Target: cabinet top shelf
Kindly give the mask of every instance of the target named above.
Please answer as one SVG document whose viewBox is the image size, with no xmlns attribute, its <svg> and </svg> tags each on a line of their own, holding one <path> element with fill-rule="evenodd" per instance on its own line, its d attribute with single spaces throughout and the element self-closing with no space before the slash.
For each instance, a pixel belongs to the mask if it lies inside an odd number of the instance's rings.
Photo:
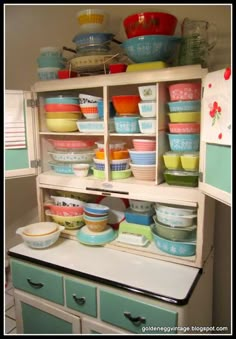
<svg viewBox="0 0 236 339">
<path fill-rule="evenodd" d="M 135 72 L 127 72 L 114 74 L 110 74 L 86 76 L 61 80 L 61 79 L 56 80 L 42 81 L 37 82 L 32 86 L 31 90 L 35 92 L 42 92 L 64 90 L 80 89 L 85 88 L 91 88 L 109 86 L 115 86 L 132 84 L 147 83 L 163 82 L 174 81 L 180 81 L 188 79 L 198 79 L 203 77 L 208 72 L 207 69 L 203 69 L 200 65 L 190 65 L 184 66 L 170 67 L 156 70 L 152 70 Z"/>
</svg>

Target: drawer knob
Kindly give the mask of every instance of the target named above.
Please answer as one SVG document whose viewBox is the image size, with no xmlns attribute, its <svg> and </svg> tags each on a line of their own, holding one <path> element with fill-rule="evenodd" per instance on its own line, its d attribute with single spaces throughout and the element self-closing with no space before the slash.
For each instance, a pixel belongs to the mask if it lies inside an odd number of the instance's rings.
<svg viewBox="0 0 236 339">
<path fill-rule="evenodd" d="M 42 283 L 36 283 L 32 282 L 30 278 L 27 278 L 27 281 L 32 287 L 37 288 L 41 288 L 45 285 Z"/>
<path fill-rule="evenodd" d="M 130 312 L 124 312 L 124 316 L 131 321 L 134 325 L 138 326 L 142 323 L 146 323 L 146 318 L 140 316 L 136 317 L 132 317 Z"/>
<path fill-rule="evenodd" d="M 73 298 L 77 304 L 78 303 L 80 305 L 81 305 L 85 304 L 86 298 L 84 297 L 77 297 L 76 294 L 73 294 Z"/>
</svg>

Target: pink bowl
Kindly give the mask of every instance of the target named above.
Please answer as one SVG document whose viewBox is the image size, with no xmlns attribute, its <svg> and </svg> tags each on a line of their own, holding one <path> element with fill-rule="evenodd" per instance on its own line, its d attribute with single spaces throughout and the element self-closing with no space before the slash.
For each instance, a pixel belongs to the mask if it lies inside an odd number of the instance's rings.
<svg viewBox="0 0 236 339">
<path fill-rule="evenodd" d="M 150 139 L 134 139 L 132 140 L 135 151 L 155 151 L 156 149 L 156 140 Z"/>
<path fill-rule="evenodd" d="M 48 139 L 49 143 L 50 141 L 54 147 L 54 148 L 59 149 L 89 149 L 94 148 L 95 144 L 95 141 L 93 140 L 74 140 L 56 139 Z"/>
<path fill-rule="evenodd" d="M 169 123 L 169 127 L 170 133 L 183 134 L 191 134 L 200 133 L 200 123 Z"/>
<path fill-rule="evenodd" d="M 197 82 L 199 83 L 181 83 L 170 85 L 169 88 L 170 100 L 173 101 L 179 101 L 200 100 L 201 98 L 201 83 Z"/>
<path fill-rule="evenodd" d="M 66 216 L 74 216 L 83 215 L 84 212 L 84 208 L 81 206 L 62 206 L 52 205 L 50 204 L 45 206 L 50 209 L 50 211 L 53 215 Z"/>
<path fill-rule="evenodd" d="M 80 105 L 74 104 L 66 104 L 60 103 L 62 104 L 45 104 L 44 107 L 46 112 L 80 112 Z"/>
</svg>

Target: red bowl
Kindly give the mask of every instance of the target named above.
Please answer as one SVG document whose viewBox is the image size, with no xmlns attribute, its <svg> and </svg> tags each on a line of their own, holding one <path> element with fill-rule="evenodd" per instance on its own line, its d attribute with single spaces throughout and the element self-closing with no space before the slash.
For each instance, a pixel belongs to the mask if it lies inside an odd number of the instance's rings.
<svg viewBox="0 0 236 339">
<path fill-rule="evenodd" d="M 110 63 L 109 68 L 110 73 L 115 73 L 126 72 L 127 66 L 126 64 L 111 64 Z"/>
<path fill-rule="evenodd" d="M 175 31 L 177 24 L 177 18 L 171 14 L 160 12 L 146 12 L 142 13 L 139 13 L 131 15 L 127 17 L 123 20 L 123 24 L 126 34 L 128 38 L 132 38 L 144 35 L 173 35 Z"/>
<path fill-rule="evenodd" d="M 60 206 L 49 204 L 47 205 L 44 206 L 48 208 L 49 208 L 51 213 L 54 215 L 65 216 L 76 216 L 83 215 L 84 211 L 84 207 L 80 206 Z"/>
<path fill-rule="evenodd" d="M 58 70 L 58 77 L 59 79 L 63 79 L 77 77 L 77 72 L 68 70 L 69 69 L 64 69 L 66 70 Z"/>
<path fill-rule="evenodd" d="M 81 112 L 80 107 L 80 105 L 76 104 L 45 104 L 44 107 L 46 112 Z"/>
</svg>

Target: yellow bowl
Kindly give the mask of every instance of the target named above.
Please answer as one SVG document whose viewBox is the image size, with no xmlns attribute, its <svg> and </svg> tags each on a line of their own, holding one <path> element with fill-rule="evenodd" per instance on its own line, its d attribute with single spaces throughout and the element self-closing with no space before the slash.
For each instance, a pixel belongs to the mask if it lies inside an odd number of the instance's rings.
<svg viewBox="0 0 236 339">
<path fill-rule="evenodd" d="M 187 122 L 189 123 L 194 122 L 200 122 L 200 112 L 178 112 L 174 113 L 169 113 L 170 122 L 180 122 L 178 123 Z"/>
<path fill-rule="evenodd" d="M 50 214 L 50 215 L 54 221 L 55 222 L 65 227 L 65 229 L 77 229 L 85 225 L 83 215 L 73 216 L 63 216 L 52 214 Z"/>
<path fill-rule="evenodd" d="M 180 155 L 176 153 L 167 152 L 167 153 L 163 155 L 164 163 L 166 168 L 172 170 L 182 169 L 180 157 Z"/>
<path fill-rule="evenodd" d="M 82 117 L 82 113 L 76 113 L 72 112 L 74 113 L 68 112 L 47 112 L 45 116 L 47 120 L 48 119 L 80 119 Z"/>
<path fill-rule="evenodd" d="M 184 170 L 189 171 L 197 171 L 199 167 L 199 154 L 185 154 L 180 156 L 182 166 Z"/>
<path fill-rule="evenodd" d="M 50 119 L 46 119 L 46 125 L 49 131 L 56 132 L 69 132 L 78 131 L 77 125 L 76 123 L 78 119 L 56 119 L 52 118 Z"/>
</svg>

